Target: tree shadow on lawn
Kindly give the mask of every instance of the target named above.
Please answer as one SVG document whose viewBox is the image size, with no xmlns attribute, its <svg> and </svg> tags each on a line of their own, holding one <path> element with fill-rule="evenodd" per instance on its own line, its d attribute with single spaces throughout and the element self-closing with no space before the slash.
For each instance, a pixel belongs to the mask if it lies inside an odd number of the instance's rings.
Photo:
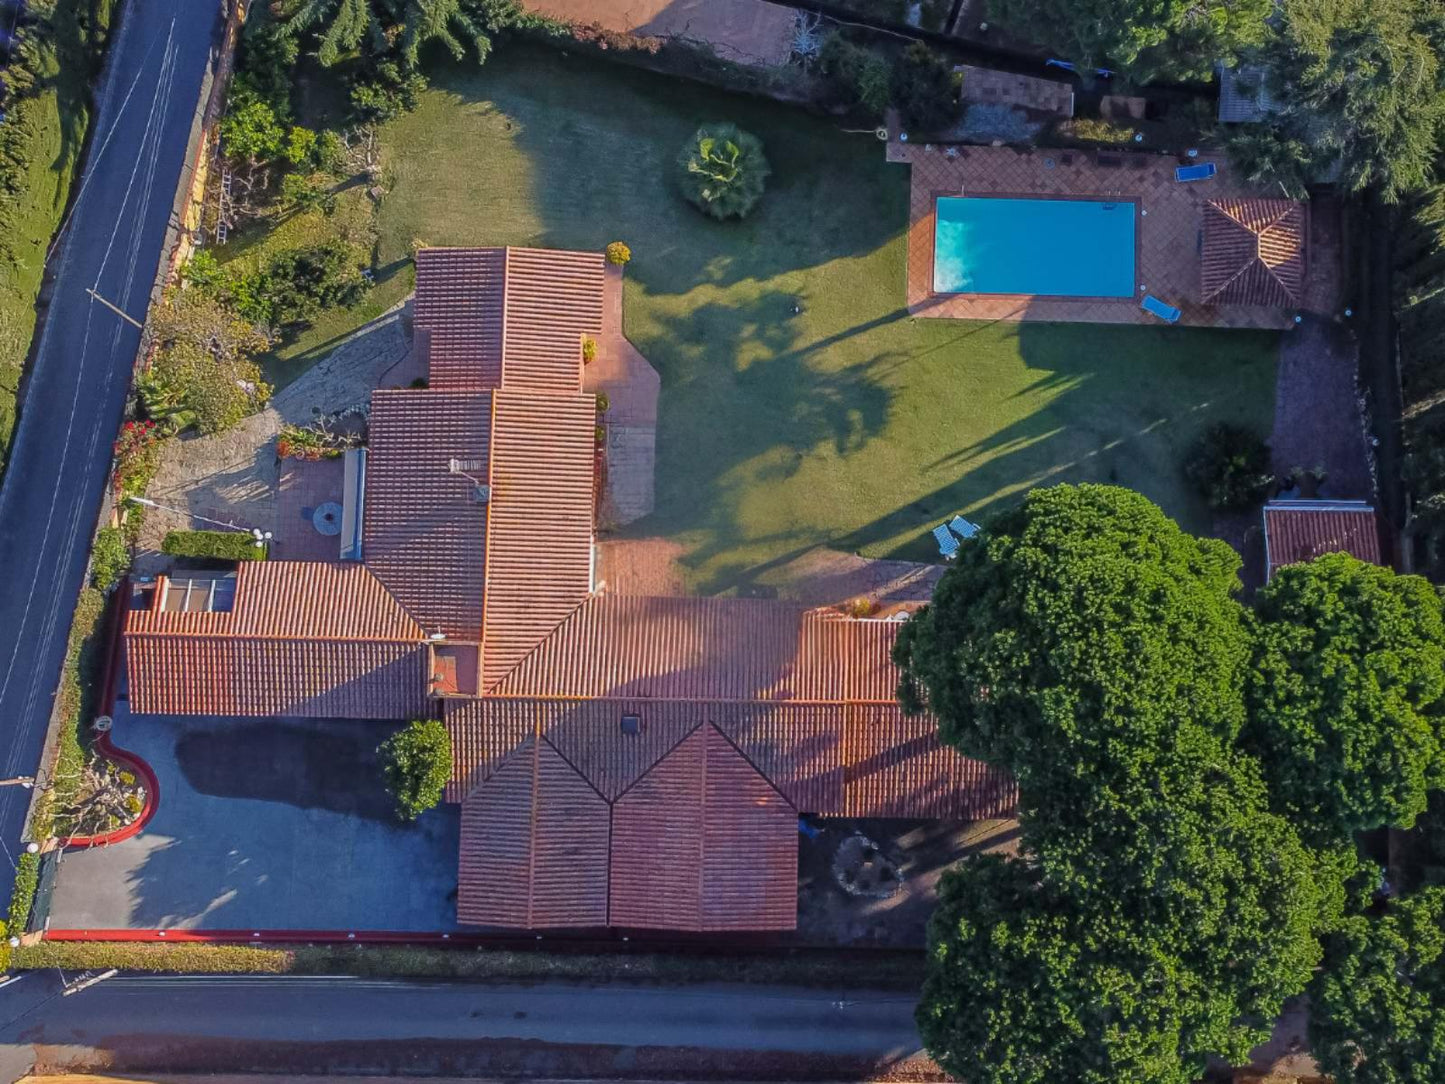
<svg viewBox="0 0 1445 1084">
<path fill-rule="evenodd" d="M 833 122 L 776 102 L 738 95 L 672 77 L 511 41 L 483 66 L 442 64 L 433 72 L 432 90 L 449 96 L 450 103 L 428 103 L 394 130 L 433 139 L 426 125 L 451 126 L 464 153 L 469 139 L 479 141 L 477 152 L 522 153 L 530 175 L 523 180 L 449 169 L 441 163 L 405 183 L 429 185 L 428 200 L 483 211 L 462 221 L 415 223 L 461 234 L 479 227 L 490 236 L 427 236 L 435 244 L 504 243 L 596 250 L 619 238 L 633 247 L 628 278 L 655 297 L 687 293 L 700 285 L 727 287 L 749 279 L 765 283 L 782 274 L 874 252 L 907 228 L 907 171 L 886 164 L 880 144 L 870 135 L 845 134 Z M 676 180 L 678 154 L 700 124 L 725 119 L 761 137 L 772 170 L 765 194 L 751 215 L 742 221 L 715 222 L 684 200 Z M 524 188 L 533 229 L 516 220 L 498 223 L 486 203 L 516 195 L 491 191 L 501 179 Z"/>
<path fill-rule="evenodd" d="M 668 327 L 678 362 L 669 368 L 659 408 L 657 512 L 629 533 L 705 528 L 708 538 L 682 561 L 687 568 L 700 569 L 733 547 L 746 529 L 741 503 L 759 486 L 768 487 L 791 478 L 810 454 L 822 446 L 844 456 L 881 434 L 888 422 L 892 393 L 883 378 L 896 359 L 885 353 L 846 369 L 824 369 L 813 363 L 826 343 L 800 344 L 801 330 L 794 313 L 795 295 L 769 290 L 744 305 L 704 304 Z M 705 594 L 737 589 L 744 592 L 764 567 L 742 570 L 729 566 L 715 571 L 701 587 Z M 766 542 L 791 548 L 790 558 L 825 540 L 804 527 Z M 735 358 L 733 365 L 718 364 L 719 357 Z"/>
</svg>

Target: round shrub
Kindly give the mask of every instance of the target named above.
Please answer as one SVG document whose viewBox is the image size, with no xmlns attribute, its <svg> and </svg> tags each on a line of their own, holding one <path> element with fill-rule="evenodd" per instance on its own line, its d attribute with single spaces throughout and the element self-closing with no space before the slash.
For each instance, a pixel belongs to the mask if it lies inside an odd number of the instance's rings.
<svg viewBox="0 0 1445 1084">
<path fill-rule="evenodd" d="M 608 244 L 605 251 L 607 261 L 611 264 L 621 266 L 629 262 L 631 258 L 631 251 L 628 245 L 621 241 L 615 241 Z"/>
<path fill-rule="evenodd" d="M 394 800 L 398 819 L 409 822 L 439 803 L 451 771 L 451 743 L 445 726 L 438 720 L 414 720 L 384 741 L 378 748 L 385 783 Z"/>
<path fill-rule="evenodd" d="M 1215 511 L 1244 511 L 1260 503 L 1267 497 L 1276 479 L 1270 472 L 1270 454 L 1264 440 L 1251 429 L 1227 423 L 1217 423 L 1209 428 L 1189 450 L 1184 463 L 1184 476 Z"/>
<path fill-rule="evenodd" d="M 770 168 L 764 156 L 762 141 L 728 122 L 701 126 L 680 153 L 678 163 L 683 193 L 704 213 L 719 220 L 744 217 L 751 211 L 763 193 Z"/>
</svg>

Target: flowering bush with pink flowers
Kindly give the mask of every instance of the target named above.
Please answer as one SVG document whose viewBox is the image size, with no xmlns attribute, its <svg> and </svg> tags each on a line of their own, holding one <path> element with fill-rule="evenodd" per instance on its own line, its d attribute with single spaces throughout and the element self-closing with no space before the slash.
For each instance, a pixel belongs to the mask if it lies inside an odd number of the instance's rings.
<svg viewBox="0 0 1445 1084">
<path fill-rule="evenodd" d="M 164 436 L 152 420 L 125 422 L 114 445 L 115 466 L 114 482 L 117 495 L 122 497 L 142 495 L 159 466 Z"/>
</svg>

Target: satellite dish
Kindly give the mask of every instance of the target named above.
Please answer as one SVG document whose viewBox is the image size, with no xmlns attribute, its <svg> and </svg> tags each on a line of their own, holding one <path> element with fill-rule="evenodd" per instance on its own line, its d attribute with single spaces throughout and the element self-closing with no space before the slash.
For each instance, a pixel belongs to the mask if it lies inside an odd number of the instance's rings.
<svg viewBox="0 0 1445 1084">
<path fill-rule="evenodd" d="M 92 722 L 92 729 L 98 733 L 105 733 L 111 731 L 113 724 L 113 718 L 108 715 L 100 715 Z"/>
</svg>

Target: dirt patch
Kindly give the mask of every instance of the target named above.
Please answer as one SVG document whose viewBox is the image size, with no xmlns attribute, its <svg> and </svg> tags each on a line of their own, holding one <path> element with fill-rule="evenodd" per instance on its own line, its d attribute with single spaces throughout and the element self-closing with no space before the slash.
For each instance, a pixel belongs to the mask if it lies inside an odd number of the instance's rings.
<svg viewBox="0 0 1445 1084">
<path fill-rule="evenodd" d="M 963 823 L 920 820 L 830 818 L 816 823 L 821 831 L 814 837 L 802 836 L 799 842 L 799 906 L 797 938 L 805 943 L 920 948 L 926 943 L 926 924 L 937 903 L 937 881 L 947 869 L 969 855 L 980 853 L 1017 853 L 1019 824 L 1011 819 Z M 857 841 L 860 835 L 874 852 L 867 861 L 876 868 L 869 891 L 851 891 L 839 881 L 838 868 L 851 868 L 864 856 Z M 897 890 L 879 890 L 876 870 L 897 871 Z"/>
<path fill-rule="evenodd" d="M 868 599 L 877 604 L 882 612 L 929 600 L 945 569 L 940 565 L 867 558 L 819 546 L 767 573 L 759 582 L 776 589 L 777 596 L 819 606 L 840 604 L 855 599 Z"/>
<path fill-rule="evenodd" d="M 382 784 L 376 747 L 395 727 L 389 723 L 311 721 L 294 724 L 267 721 L 181 731 L 175 746 L 176 759 L 188 783 L 198 792 L 212 796 L 278 802 L 305 809 L 322 809 L 388 823 L 394 822 L 392 803 Z"/>
<path fill-rule="evenodd" d="M 653 538 L 605 541 L 598 544 L 598 578 L 601 590 L 611 594 L 654 597 L 674 597 L 688 594 L 678 560 L 686 552 L 683 546 L 666 539 Z"/>
</svg>

